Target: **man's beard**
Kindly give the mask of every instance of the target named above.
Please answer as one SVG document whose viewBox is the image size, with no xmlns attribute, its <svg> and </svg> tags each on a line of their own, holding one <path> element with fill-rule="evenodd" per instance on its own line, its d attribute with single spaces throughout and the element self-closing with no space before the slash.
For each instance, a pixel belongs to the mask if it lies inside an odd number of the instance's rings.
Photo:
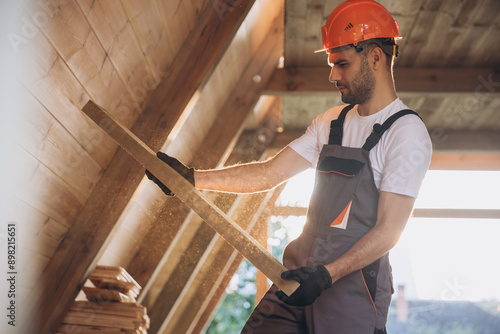
<svg viewBox="0 0 500 334">
<path fill-rule="evenodd" d="M 366 59 L 362 59 L 360 70 L 356 74 L 350 85 L 347 85 L 347 83 L 341 83 L 337 82 L 337 86 L 343 86 L 347 89 L 341 94 L 341 99 L 344 103 L 351 104 L 363 104 L 369 101 L 372 97 L 375 85 L 375 78 L 373 73 L 369 67 L 368 61 Z"/>
</svg>

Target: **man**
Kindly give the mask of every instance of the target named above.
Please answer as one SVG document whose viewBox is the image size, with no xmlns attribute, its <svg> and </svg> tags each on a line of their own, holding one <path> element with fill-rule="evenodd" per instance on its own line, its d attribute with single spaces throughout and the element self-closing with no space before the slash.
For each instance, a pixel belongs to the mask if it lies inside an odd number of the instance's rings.
<svg viewBox="0 0 500 334">
<path fill-rule="evenodd" d="M 241 193 L 264 191 L 272 188 L 307 168 L 316 167 L 317 172 L 314 192 L 312 196 L 303 233 L 288 245 L 283 256 L 284 264 L 289 270 L 281 277 L 298 281 L 301 285 L 291 296 L 287 296 L 273 285 L 248 319 L 242 333 L 321 333 L 360 334 L 385 333 L 388 309 L 393 291 L 391 269 L 387 253 L 397 242 L 411 213 L 421 182 L 429 165 L 431 153 L 431 143 L 424 124 L 416 114 L 408 109 L 397 96 L 392 75 L 393 58 L 398 54 L 395 40 L 400 38 L 397 25 L 390 14 L 379 4 L 370 0 L 348 0 L 337 7 L 331 14 L 322 30 L 323 49 L 317 51 L 326 51 L 331 68 L 330 81 L 336 84 L 343 102 L 350 105 L 333 108 L 318 116 L 303 135 L 267 161 L 238 165 L 216 170 L 194 170 L 161 153 L 159 157 L 180 172 L 198 188 L 202 189 Z M 164 185 L 160 185 L 167 194 L 172 194 Z M 148 177 L 159 183 L 149 172 Z"/>
</svg>

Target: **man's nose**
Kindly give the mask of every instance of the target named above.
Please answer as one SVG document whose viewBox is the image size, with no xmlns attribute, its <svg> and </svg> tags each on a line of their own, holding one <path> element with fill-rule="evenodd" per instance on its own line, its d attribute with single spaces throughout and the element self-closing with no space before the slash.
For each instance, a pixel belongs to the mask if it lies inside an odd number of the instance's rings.
<svg viewBox="0 0 500 334">
<path fill-rule="evenodd" d="M 331 69 L 330 73 L 329 80 L 331 83 L 335 83 L 335 82 L 340 80 L 339 73 L 338 75 L 338 70 L 337 70 L 334 65 Z"/>
</svg>

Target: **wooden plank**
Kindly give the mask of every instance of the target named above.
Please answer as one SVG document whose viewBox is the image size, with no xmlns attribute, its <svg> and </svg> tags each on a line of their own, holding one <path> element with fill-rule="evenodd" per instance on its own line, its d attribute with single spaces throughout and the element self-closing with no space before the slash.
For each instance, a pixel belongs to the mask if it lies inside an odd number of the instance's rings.
<svg viewBox="0 0 500 334">
<path fill-rule="evenodd" d="M 500 73 L 493 68 L 464 68 L 460 69 L 448 68 L 396 68 L 394 71 L 395 82 L 398 93 L 413 92 L 440 93 L 476 93 L 481 83 L 478 78 L 491 78 L 494 83 L 500 81 Z M 296 94 L 305 93 L 326 93 L 331 94 L 331 92 L 337 90 L 334 84 L 330 83 L 328 79 L 329 71 L 329 67 L 290 67 L 276 70 L 265 90 L 265 94 L 276 95 Z M 500 92 L 494 92 L 491 94 L 497 94 Z"/>
<path fill-rule="evenodd" d="M 96 334 L 121 334 L 126 333 L 122 329 L 116 328 L 109 328 L 97 326 L 89 326 L 70 324 L 62 324 L 57 330 L 57 334 L 71 334 L 75 333 Z M 136 333 L 135 331 L 131 333 Z"/>
<path fill-rule="evenodd" d="M 194 155 L 195 159 L 189 163 L 197 168 L 204 169 L 214 168 L 223 163 L 234 145 L 234 139 L 241 129 L 242 125 L 251 109 L 256 102 L 262 89 L 269 78 L 277 63 L 280 56 L 281 49 L 278 43 L 281 30 L 275 30 L 276 25 L 283 23 L 277 18 L 260 48 L 255 49 L 256 54 L 246 66 L 245 70 L 235 88 L 227 94 L 228 97 L 220 108 L 220 112 L 211 128 Z M 162 256 L 167 250 L 174 237 L 172 233 L 177 231 L 184 218 L 180 218 L 169 214 L 168 226 L 164 224 L 164 216 L 152 224 L 151 228 L 144 240 L 161 240 L 156 247 L 152 248 L 151 243 L 146 241 L 141 247 L 128 266 L 128 270 L 144 285 L 151 277 Z M 255 75 L 260 75 L 261 80 L 257 84 L 254 80 Z M 171 199 L 167 199 L 165 206 L 172 207 Z M 165 212 L 173 209 L 165 208 Z"/>
<path fill-rule="evenodd" d="M 224 274 L 231 266 L 226 264 L 227 260 L 235 257 L 232 247 L 216 237 L 211 240 L 212 236 L 203 232 L 199 234 L 202 238 L 198 243 L 205 238 L 210 241 L 210 245 L 202 252 L 186 255 L 186 261 L 182 261 L 179 266 L 173 264 L 175 272 L 162 289 L 160 296 L 156 297 L 157 302 L 149 308 L 153 311 L 152 322 L 164 321 L 160 314 L 165 314 L 169 310 L 168 317 L 163 326 L 171 329 L 166 332 L 172 332 L 172 328 L 178 329 L 194 323 L 203 312 L 198 308 L 209 306 L 203 300 L 207 298 L 211 299 L 218 285 L 224 281 Z M 243 203 L 237 204 L 234 215 L 243 215 L 242 219 L 234 218 L 238 222 L 247 222 L 253 215 L 253 223 L 249 223 L 246 228 L 262 218 L 260 213 L 255 213 L 263 210 L 263 203 L 257 208 L 258 202 L 253 203 L 253 199 L 243 196 Z M 253 161 L 262 156 L 266 144 L 261 144 L 259 149 L 252 150 L 255 156 L 246 156 L 243 160 L 239 158 L 235 161 Z M 189 270 L 182 275 L 176 275 L 180 272 L 184 272 L 188 261 L 193 262 L 197 267 Z M 274 190 L 270 200 L 271 194 L 266 195 L 265 201 L 273 202 L 276 198 L 278 190 Z M 168 268 L 171 264 L 171 256 L 165 262 Z M 273 114 L 274 110 L 271 106 L 268 110 L 268 115 Z M 232 157 L 240 154 L 232 154 L 231 160 L 236 160 Z M 191 244 L 187 249 L 194 248 Z M 232 276 L 233 270 L 228 275 Z M 186 231 L 191 229 L 186 227 Z"/>
<path fill-rule="evenodd" d="M 95 303 L 88 301 L 75 301 L 71 307 L 70 310 L 74 312 L 89 313 L 93 313 L 98 312 L 101 314 L 105 314 L 116 315 L 126 317 L 131 317 L 139 319 L 142 319 L 142 316 L 147 315 L 147 311 L 145 307 L 139 304 L 135 303 Z"/>
<path fill-rule="evenodd" d="M 54 255 L 35 288 L 39 295 L 34 296 L 26 311 L 32 321 L 25 323 L 23 331 L 27 333 L 47 333 L 57 327 L 65 312 L 76 296 L 103 250 L 108 238 L 121 214 L 144 176 L 144 169 L 123 151 L 118 150 L 101 179 L 94 188 L 84 207 L 74 222 L 72 227 Z M 210 5 L 201 15 L 196 27 L 191 32 L 189 42 L 184 44 L 182 52 L 176 56 L 169 76 L 163 78 L 162 84 L 156 89 L 145 110 L 138 119 L 132 129 L 151 146 L 157 150 L 161 147 L 187 104 L 203 79 L 217 62 L 254 1 L 247 0 L 228 11 L 222 21 Z M 78 122 L 80 129 L 85 122 L 93 123 L 80 113 L 82 120 Z M 202 63 L 198 58 L 200 53 L 206 55 Z M 105 158 L 111 159 L 108 151 Z"/>
<path fill-rule="evenodd" d="M 135 300 L 117 290 L 107 289 L 89 287 L 83 286 L 82 290 L 89 301 L 101 303 L 104 302 L 135 302 Z"/>
<path fill-rule="evenodd" d="M 63 321 L 63 323 L 68 324 L 73 324 L 91 326 L 97 326 L 135 330 L 140 327 L 140 323 L 133 320 L 135 319 L 128 319 L 120 316 L 116 316 L 108 315 L 102 316 L 97 313 L 90 317 L 86 314 L 82 314 L 78 312 L 69 311 Z"/>
<path fill-rule="evenodd" d="M 84 106 L 83 110 L 95 123 L 99 125 L 135 158 L 139 162 L 172 190 L 178 197 L 233 246 L 258 268 L 284 292 L 290 295 L 297 287 L 297 282 L 293 282 L 282 280 L 280 274 L 287 269 L 270 254 L 246 232 L 219 209 L 209 202 L 205 195 L 196 190 L 188 181 L 178 174 L 169 166 L 156 157 L 156 153 L 138 139 L 132 132 L 122 126 L 100 107 L 90 101 Z"/>
<path fill-rule="evenodd" d="M 158 275 L 151 277 L 154 281 L 149 294 L 142 297 L 151 310 L 161 310 L 155 313 L 163 313 L 171 308 L 178 294 L 186 284 L 192 272 L 206 248 L 199 249 L 201 243 L 211 242 L 213 233 L 197 226 L 202 222 L 194 222 L 190 218 L 189 223 L 185 223 L 168 249 L 162 261 L 164 264 L 160 263 L 161 268 Z M 234 163 L 244 161 L 254 161 L 260 157 L 265 144 L 260 144 L 259 149 L 249 150 L 245 150 L 254 154 L 233 159 L 235 154 L 232 154 L 230 158 Z M 232 194 L 219 194 L 216 204 L 222 208 L 221 203 L 226 205 L 233 202 L 228 197 Z M 215 151 L 211 156 L 204 153 L 204 144 L 199 150 L 201 161 L 207 161 L 214 160 Z M 268 104 L 266 110 L 267 115 L 274 114 L 274 110 L 275 104 Z M 169 298 L 160 298 L 161 305 L 153 304 L 158 297 L 158 293 Z M 199 236 L 197 241 L 192 245 L 191 241 L 195 234 Z M 164 289 L 160 292 L 155 292 L 158 285 Z M 263 122 L 267 122 L 269 117 L 265 116 Z M 227 131 L 235 131 L 222 126 Z M 153 226 L 161 226 L 160 221 Z M 220 136 L 229 140 L 231 139 L 227 136 Z M 200 233 L 195 233 L 196 229 L 200 229 Z M 170 277 L 175 270 L 175 277 Z M 152 319 L 158 318 L 153 314 Z M 210 131 L 211 134 L 218 131 Z M 252 141 L 258 141 L 254 137 Z M 208 139 L 205 143 L 211 143 Z M 226 109 L 232 111 L 233 108 Z M 251 215 L 248 211 L 246 215 Z M 181 255 L 184 255 L 181 261 Z M 227 259 L 223 257 L 220 259 Z"/>
</svg>

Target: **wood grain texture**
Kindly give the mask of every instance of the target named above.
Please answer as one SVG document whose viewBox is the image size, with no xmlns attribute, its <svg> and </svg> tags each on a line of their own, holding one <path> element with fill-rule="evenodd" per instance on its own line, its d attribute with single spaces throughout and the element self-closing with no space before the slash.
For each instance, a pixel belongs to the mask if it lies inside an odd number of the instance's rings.
<svg viewBox="0 0 500 334">
<path fill-rule="evenodd" d="M 397 93 L 413 92 L 434 93 L 487 93 L 487 86 L 482 86 L 482 82 L 488 82 L 488 80 L 495 82 L 500 81 L 500 73 L 494 68 L 471 68 L 458 70 L 451 68 L 396 68 L 394 71 L 394 77 Z M 265 94 L 321 93 L 330 93 L 337 90 L 334 84 L 328 81 L 329 67 L 291 67 L 276 70 L 265 90 Z"/>
<path fill-rule="evenodd" d="M 143 177 L 143 170 L 129 155 L 119 150 L 114 157 L 102 146 L 92 147 L 96 150 L 103 149 L 103 160 L 111 161 L 106 171 L 85 204 L 86 209 L 82 209 L 65 238 L 61 243 L 36 287 L 40 294 L 34 297 L 33 303 L 27 312 L 34 321 L 26 324 L 26 332 L 40 332 L 44 333 L 56 328 L 66 309 L 78 292 L 81 285 L 98 259 L 118 219 Z M 174 61 L 172 67 L 176 69 L 168 78 L 169 83 L 157 88 L 156 99 L 151 99 L 146 111 L 136 122 L 133 129 L 152 146 L 161 146 L 203 78 L 218 59 L 219 55 L 227 46 L 226 39 L 231 39 L 249 8 L 243 5 L 228 12 L 222 22 L 219 17 L 210 7 L 208 13 L 201 14 L 204 18 L 199 21 L 200 26 L 192 31 L 192 37 Z M 79 123 L 75 132 L 81 131 L 82 124 L 93 123 L 81 113 L 67 120 Z M 197 63 L 190 55 L 195 55 L 204 49 L 213 56 Z M 168 95 L 172 103 L 163 104 L 159 102 L 156 106 L 171 107 L 174 112 L 169 112 L 162 108 L 157 108 L 154 103 Z M 206 26 L 210 28 L 210 34 L 202 36 Z M 46 79 L 46 70 L 40 72 L 42 79 Z M 68 97 L 62 96 L 57 102 L 65 101 Z M 46 61 L 44 65 L 50 69 L 52 64 Z M 52 94 L 48 86 L 44 94 Z M 55 110 L 71 110 L 71 108 L 55 108 Z M 165 92 L 175 86 L 175 92 Z M 186 81 L 186 77 L 200 79 Z M 58 89 L 67 89 L 66 86 L 59 85 Z M 74 240 L 87 240 L 81 244 Z M 74 101 L 81 101 L 81 94 Z M 52 106 L 43 105 L 52 111 Z M 213 38 L 218 42 L 214 43 L 209 38 Z M 72 261 L 77 256 L 80 261 Z M 86 140 L 92 145 L 95 141 Z M 185 61 L 191 61 L 187 67 Z M 57 65 L 57 56 L 54 57 Z"/>
<path fill-rule="evenodd" d="M 208 82 L 205 88 L 217 89 L 221 81 L 224 87 L 228 86 L 226 80 L 233 83 L 225 90 L 218 91 L 218 95 L 225 95 L 224 99 L 217 101 L 219 107 L 215 110 L 219 113 L 214 122 L 202 139 L 200 145 L 193 154 L 193 159 L 184 162 L 200 169 L 207 169 L 216 167 L 224 163 L 231 151 L 234 144 L 234 138 L 239 132 L 245 119 L 256 102 L 261 91 L 277 63 L 281 51 L 278 35 L 281 31 L 275 31 L 274 27 L 280 23 L 278 19 L 274 22 L 267 22 L 258 26 L 267 26 L 269 30 L 267 35 L 261 32 L 261 47 L 254 47 L 253 53 L 244 55 L 248 62 L 241 63 L 240 78 L 234 82 L 230 79 L 225 80 L 223 78 Z M 178 217 L 175 207 L 180 206 L 171 203 L 172 199 L 166 199 L 165 207 L 159 211 L 164 213 L 152 225 L 141 246 L 127 268 L 132 273 L 145 285 L 148 280 L 154 279 L 153 274 L 160 260 L 171 244 L 185 217 Z M 209 112 L 204 107 L 203 98 L 200 96 L 200 113 Z M 240 41 L 238 45 L 232 44 L 227 53 L 237 53 L 241 50 L 232 50 L 242 42 Z M 260 75 L 261 81 L 256 83 L 253 79 L 255 75 Z M 146 240 L 159 240 L 155 247 Z M 229 60 L 223 58 L 221 62 L 221 66 Z M 204 115 L 197 117 L 191 117 L 203 119 Z M 222 73 L 227 75 L 228 71 L 221 71 Z M 238 59 L 239 64 L 243 59 Z M 255 57 L 250 57 L 254 53 Z M 179 140 L 179 135 L 175 140 Z M 248 50 L 252 49 L 247 46 Z"/>
<path fill-rule="evenodd" d="M 130 154 L 161 181 L 165 184 L 187 205 L 194 211 L 236 249 L 241 253 L 287 294 L 293 292 L 297 286 L 281 279 L 280 275 L 286 269 L 246 232 L 219 209 L 212 204 L 205 196 L 194 188 L 190 183 L 162 161 L 157 158 L 155 153 L 132 133 L 122 126 L 101 108 L 90 101 L 84 106 L 83 110 L 95 123 L 99 125 Z"/>
</svg>

